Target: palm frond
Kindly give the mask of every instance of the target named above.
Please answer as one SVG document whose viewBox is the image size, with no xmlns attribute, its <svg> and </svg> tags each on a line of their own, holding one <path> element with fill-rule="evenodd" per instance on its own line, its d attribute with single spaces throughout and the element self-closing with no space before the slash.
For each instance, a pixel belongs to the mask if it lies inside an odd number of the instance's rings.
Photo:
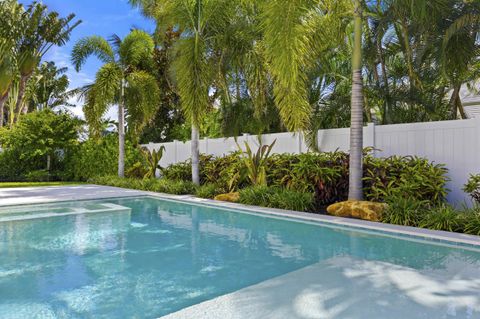
<svg viewBox="0 0 480 319">
<path fill-rule="evenodd" d="M 99 36 L 91 36 L 80 39 L 74 46 L 72 51 L 71 58 L 72 63 L 77 71 L 79 71 L 89 57 L 92 55 L 96 56 L 98 59 L 104 63 L 110 63 L 114 62 L 115 58 L 113 49 L 107 41 L 103 38 Z"/>
</svg>

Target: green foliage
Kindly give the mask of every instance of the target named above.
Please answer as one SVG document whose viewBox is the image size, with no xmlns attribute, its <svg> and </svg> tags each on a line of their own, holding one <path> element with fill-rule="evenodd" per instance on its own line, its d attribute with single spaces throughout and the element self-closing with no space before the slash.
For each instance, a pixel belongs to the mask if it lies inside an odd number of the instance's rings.
<svg viewBox="0 0 480 319">
<path fill-rule="evenodd" d="M 13 127 L 9 129 L 3 128 L 0 132 L 0 144 L 3 150 L 0 154 L 0 180 L 7 181 L 20 181 L 25 180 L 28 174 L 33 171 L 50 169 L 50 177 L 52 180 L 68 178 L 68 174 L 66 174 L 66 167 L 77 147 L 80 124 L 79 120 L 65 113 L 57 114 L 48 109 L 41 111 L 27 114 Z M 50 167 L 47 166 L 50 161 Z"/>
<path fill-rule="evenodd" d="M 476 235 L 480 236 L 480 206 L 475 206 L 471 209 L 466 210 L 462 213 L 464 213 L 464 232 L 468 234 Z"/>
<path fill-rule="evenodd" d="M 118 164 L 118 144 L 117 135 L 111 134 L 99 139 L 89 139 L 81 144 L 70 161 L 68 167 L 74 179 L 77 180 L 84 181 L 97 176 L 116 175 Z M 127 139 L 125 147 L 126 155 L 125 161 L 127 170 L 136 163 L 142 160 L 139 150 L 132 145 Z"/>
<path fill-rule="evenodd" d="M 457 211 L 452 207 L 446 204 L 444 204 L 439 206 L 430 208 L 425 215 L 424 215 L 419 223 L 419 227 L 431 229 L 436 230 L 440 230 L 454 232 L 463 230 L 463 216 Z"/>
<path fill-rule="evenodd" d="M 386 202 L 388 205 L 388 209 L 384 212 L 383 222 L 392 224 L 408 226 L 418 226 L 419 223 L 430 208 L 428 204 L 428 201 L 424 200 L 420 201 L 411 197 L 400 196 L 398 195 L 394 195 L 386 198 Z"/>
<path fill-rule="evenodd" d="M 246 155 L 243 159 L 246 168 L 247 176 L 249 180 L 251 185 L 256 186 L 267 186 L 267 167 L 268 159 L 276 141 L 275 140 L 272 144 L 268 145 L 260 145 L 257 151 L 254 154 L 251 148 L 247 142 L 245 142 L 245 150 L 242 154 Z"/>
<path fill-rule="evenodd" d="M 470 195 L 473 200 L 478 204 L 480 204 L 480 174 L 471 174 L 467 182 L 464 186 L 463 190 Z"/>
<path fill-rule="evenodd" d="M 193 183 L 184 181 L 161 179 L 147 179 L 125 178 L 120 178 L 114 175 L 109 176 L 97 177 L 89 179 L 89 182 L 95 184 L 113 186 L 115 187 L 128 188 L 163 193 L 179 195 L 191 194 L 195 193 L 196 187 Z"/>
<path fill-rule="evenodd" d="M 298 211 L 311 211 L 314 206 L 314 197 L 312 193 L 299 192 L 278 187 L 258 186 L 253 186 L 240 190 L 240 197 L 239 202 L 243 204 L 275 208 Z"/>
<path fill-rule="evenodd" d="M 170 165 L 168 167 L 164 168 L 161 169 L 162 177 L 171 180 L 176 180 L 187 181 L 191 180 L 191 172 L 192 170 L 191 165 L 191 161 L 186 161 Z"/>
<path fill-rule="evenodd" d="M 220 187 L 216 184 L 207 183 L 198 187 L 195 193 L 196 196 L 201 198 L 212 199 L 216 196 L 227 192 L 226 190 Z"/>
<path fill-rule="evenodd" d="M 141 148 L 142 155 L 146 164 L 147 168 L 147 170 L 144 175 L 144 178 L 155 178 L 157 169 L 161 169 L 159 163 L 162 158 L 165 151 L 165 147 L 161 146 L 159 150 L 153 150 L 151 151 L 146 148 Z"/>
<path fill-rule="evenodd" d="M 26 174 L 25 173 L 25 177 L 26 181 L 31 182 L 46 182 L 50 181 L 50 172 L 46 170 L 34 170 L 36 171 L 31 171 Z"/>
<path fill-rule="evenodd" d="M 148 170 L 146 169 L 144 164 L 141 162 L 135 162 L 132 166 L 125 171 L 125 176 L 128 178 L 143 178 L 147 173 L 148 175 Z"/>
<path fill-rule="evenodd" d="M 0 134 L 0 145 L 5 148 L 11 150 L 20 150 L 20 160 L 27 159 L 36 159 L 44 157 L 45 162 L 47 155 L 54 156 L 54 151 L 70 149 L 78 144 L 79 128 L 81 122 L 76 118 L 71 117 L 68 113 L 61 113 L 57 114 L 48 109 L 28 114 L 21 119 L 12 129 L 4 129 Z"/>
<path fill-rule="evenodd" d="M 446 176 L 447 170 L 444 165 L 434 164 L 423 158 L 413 157 L 409 156 L 405 157 L 393 156 L 385 159 L 368 156 L 365 158 L 364 173 L 364 186 L 367 199 L 373 201 L 380 201 L 384 198 L 391 195 L 410 197 L 419 200 L 428 200 L 433 203 L 440 203 L 444 201 L 447 193 L 446 184 L 448 180 Z"/>
</svg>

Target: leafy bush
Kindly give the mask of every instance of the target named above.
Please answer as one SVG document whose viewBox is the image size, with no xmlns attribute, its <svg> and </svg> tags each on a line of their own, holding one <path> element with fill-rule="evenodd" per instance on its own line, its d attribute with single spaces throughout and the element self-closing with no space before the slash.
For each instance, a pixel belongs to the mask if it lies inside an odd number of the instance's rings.
<svg viewBox="0 0 480 319">
<path fill-rule="evenodd" d="M 442 165 L 431 163 L 427 159 L 408 156 L 404 157 L 394 156 L 387 158 L 375 158 L 368 155 L 365 159 L 364 186 L 366 198 L 373 201 L 381 201 L 391 195 L 410 197 L 419 200 L 428 200 L 432 203 L 438 204 L 444 201 L 447 193 L 446 184 L 448 180 L 446 176 L 447 169 Z"/>
<path fill-rule="evenodd" d="M 383 222 L 392 224 L 408 226 L 417 226 L 427 212 L 429 208 L 428 201 L 424 200 L 421 201 L 410 197 L 398 196 L 399 195 L 394 195 L 386 198 L 386 202 L 388 205 L 388 207 L 384 214 L 383 218 Z"/>
<path fill-rule="evenodd" d="M 196 187 L 193 183 L 182 181 L 175 181 L 164 179 L 147 179 L 125 178 L 120 178 L 116 176 L 104 176 L 102 177 L 96 177 L 89 179 L 89 182 L 94 184 L 105 185 L 124 188 L 129 188 L 148 191 L 180 195 L 191 194 L 195 193 Z"/>
<path fill-rule="evenodd" d="M 420 227 L 435 230 L 439 230 L 448 231 L 452 232 L 463 231 L 463 222 L 462 215 L 452 207 L 446 204 L 444 204 L 439 206 L 430 208 L 426 214 L 422 216 L 422 218 L 419 224 Z"/>
<path fill-rule="evenodd" d="M 309 153 L 297 155 L 291 154 L 274 154 L 265 161 L 266 180 L 268 185 L 281 187 L 300 192 L 315 193 L 315 207 L 325 206 L 348 198 L 348 191 L 349 155 L 344 152 L 331 152 L 329 153 Z M 447 170 L 441 165 L 434 164 L 425 159 L 413 157 L 401 157 L 375 158 L 367 154 L 365 158 L 364 186 L 365 198 L 374 201 L 383 201 L 388 197 L 394 195 L 414 198 L 420 200 L 427 200 L 434 204 L 441 203 L 445 198 L 447 191 L 445 187 L 447 181 L 446 174 Z M 201 183 L 214 183 L 228 191 L 234 191 L 244 188 L 249 184 L 245 174 L 246 166 L 240 152 L 235 152 L 223 157 L 201 156 L 200 165 Z M 172 165 L 162 170 L 165 177 L 169 179 L 191 181 L 191 165 L 189 161 Z"/>
<path fill-rule="evenodd" d="M 145 165 L 141 162 L 135 162 L 134 164 L 125 171 L 125 176 L 129 178 L 144 178 L 144 177 L 148 172 L 148 171 L 145 167 Z"/>
<path fill-rule="evenodd" d="M 473 200 L 478 204 L 480 204 L 480 174 L 472 174 L 467 182 L 464 186 L 463 190 L 470 195 Z"/>
<path fill-rule="evenodd" d="M 118 168 L 118 140 L 117 135 L 111 134 L 99 139 L 90 139 L 80 145 L 69 163 L 69 168 L 74 179 L 77 180 L 83 181 L 93 177 L 113 175 L 117 174 Z M 140 152 L 137 148 L 133 147 L 132 143 L 127 140 L 125 144 L 125 166 L 127 171 L 136 163 L 142 160 Z"/>
<path fill-rule="evenodd" d="M 28 172 L 25 176 L 26 181 L 33 182 L 45 182 L 50 181 L 51 178 L 50 173 L 49 171 L 42 169 L 44 170 L 37 170 Z"/>
<path fill-rule="evenodd" d="M 33 112 L 25 115 L 11 128 L 5 128 L 0 129 L 0 146 L 3 150 L 0 153 L 0 181 L 23 181 L 27 179 L 27 175 L 32 171 L 32 176 L 39 173 L 33 171 L 45 170 L 49 170 L 51 179 L 66 178 L 70 178 L 70 174 L 66 173 L 66 165 L 78 143 L 78 138 L 80 127 L 80 121 L 66 113 L 56 113 L 49 109 Z"/>
<path fill-rule="evenodd" d="M 212 199 L 216 196 L 227 192 L 228 191 L 220 187 L 216 184 L 212 184 L 208 183 L 210 184 L 205 184 L 198 187 L 197 188 L 195 194 L 196 196 L 201 198 Z"/>
<path fill-rule="evenodd" d="M 480 236 L 480 206 L 475 206 L 472 208 L 465 208 L 462 212 L 461 217 L 462 215 L 463 232 L 468 234 Z"/>
<path fill-rule="evenodd" d="M 314 197 L 312 193 L 299 192 L 278 187 L 258 186 L 253 186 L 240 190 L 240 197 L 239 202 L 243 204 L 275 208 L 298 211 L 312 211 L 314 204 Z"/>
</svg>

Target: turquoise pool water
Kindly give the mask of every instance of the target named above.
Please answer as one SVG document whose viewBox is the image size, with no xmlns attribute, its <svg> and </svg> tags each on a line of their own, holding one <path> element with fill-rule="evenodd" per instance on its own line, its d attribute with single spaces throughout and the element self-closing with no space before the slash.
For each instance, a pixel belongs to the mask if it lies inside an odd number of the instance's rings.
<svg viewBox="0 0 480 319">
<path fill-rule="evenodd" d="M 374 318 L 405 318 L 405 312 L 414 309 L 416 315 L 407 318 L 480 318 L 480 252 L 471 249 L 436 244 L 426 241 L 414 241 L 359 231 L 291 221 L 151 198 L 135 198 L 16 207 L 0 209 L 0 318 L 156 318 L 195 304 L 313 265 L 325 266 L 325 278 L 312 278 L 340 291 L 346 284 L 364 288 L 355 292 L 371 303 L 354 303 L 334 318 L 362 319 L 362 307 L 379 315 Z M 344 299 L 356 297 L 350 292 L 344 292 Z M 43 218 L 22 220 L 22 216 Z M 342 302 L 342 292 L 336 302 Z M 414 282 L 406 284 L 407 279 Z"/>
</svg>

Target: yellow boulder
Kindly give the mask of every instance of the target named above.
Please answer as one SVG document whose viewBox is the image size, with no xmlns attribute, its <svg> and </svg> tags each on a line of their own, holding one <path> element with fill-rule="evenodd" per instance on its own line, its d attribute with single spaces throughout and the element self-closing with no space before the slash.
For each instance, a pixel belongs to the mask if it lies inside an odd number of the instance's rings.
<svg viewBox="0 0 480 319">
<path fill-rule="evenodd" d="M 336 203 L 327 207 L 327 212 L 331 215 L 339 217 L 349 217 L 361 219 L 371 221 L 381 221 L 383 213 L 387 209 L 387 204 L 383 203 L 378 203 L 366 201 L 346 201 L 342 202 Z"/>
<path fill-rule="evenodd" d="M 216 195 L 214 199 L 219 201 L 234 202 L 238 202 L 240 196 L 238 192 L 235 192 L 231 193 Z"/>
</svg>

